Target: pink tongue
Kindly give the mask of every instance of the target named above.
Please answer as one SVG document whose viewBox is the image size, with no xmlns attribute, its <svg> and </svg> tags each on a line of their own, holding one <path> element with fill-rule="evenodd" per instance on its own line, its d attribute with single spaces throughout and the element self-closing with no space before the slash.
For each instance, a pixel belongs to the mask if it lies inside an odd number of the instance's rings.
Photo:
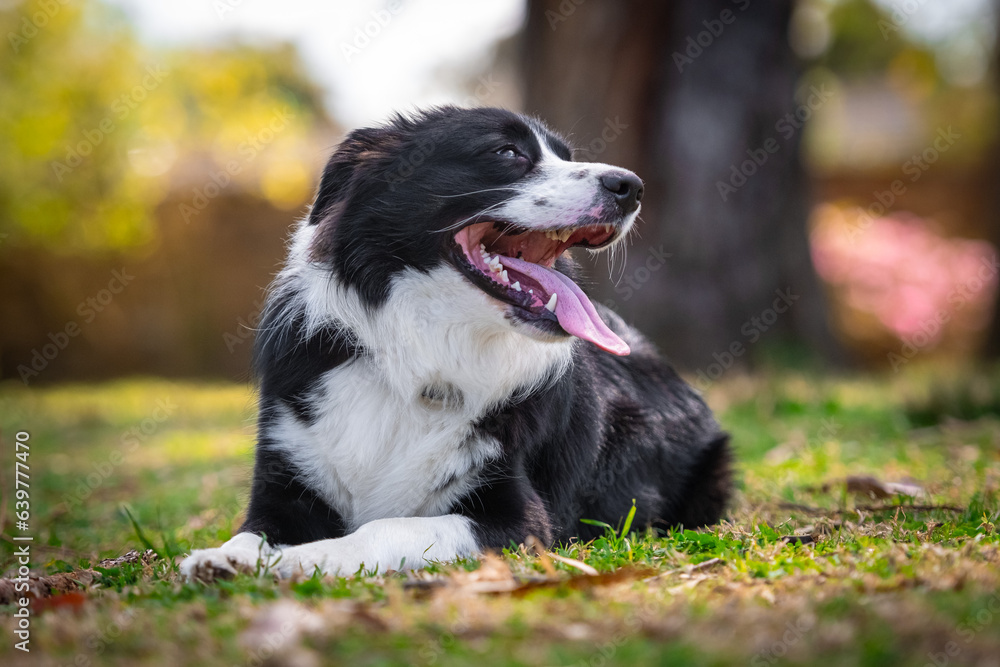
<svg viewBox="0 0 1000 667">
<path fill-rule="evenodd" d="M 627 356 L 630 352 L 630 347 L 621 338 L 611 331 L 600 317 L 592 303 L 582 290 L 566 276 L 553 269 L 549 269 L 537 264 L 514 258 L 498 255 L 501 264 L 536 281 L 548 293 L 557 295 L 555 314 L 561 327 L 568 333 L 590 342 L 602 349 L 620 356 Z"/>
</svg>

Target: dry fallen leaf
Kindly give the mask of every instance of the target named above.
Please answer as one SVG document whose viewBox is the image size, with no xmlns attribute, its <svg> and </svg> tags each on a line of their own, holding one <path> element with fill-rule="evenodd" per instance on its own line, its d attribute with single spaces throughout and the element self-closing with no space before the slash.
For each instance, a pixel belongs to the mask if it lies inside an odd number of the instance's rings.
<svg viewBox="0 0 1000 667">
<path fill-rule="evenodd" d="M 915 483 L 899 482 L 886 482 L 871 476 L 850 476 L 845 479 L 846 488 L 850 492 L 866 495 L 873 499 L 884 499 L 894 497 L 898 495 L 917 497 L 925 495 L 924 489 Z"/>
<path fill-rule="evenodd" d="M 591 566 L 581 561 L 556 554 L 550 553 L 549 555 L 552 559 L 584 572 L 585 574 L 593 576 L 598 574 L 597 570 Z"/>
<path fill-rule="evenodd" d="M 557 572 L 552 562 L 552 560 L 545 547 L 540 540 L 533 535 L 529 535 L 525 541 L 526 546 L 532 550 L 537 555 L 542 566 L 548 576 L 556 576 Z"/>
<path fill-rule="evenodd" d="M 76 591 L 91 584 L 100 577 L 99 573 L 91 568 L 67 573 L 59 573 L 52 575 L 29 575 L 28 591 L 15 591 L 15 580 L 8 578 L 0 578 L 0 604 L 8 604 L 20 597 L 40 599 Z M 102 560 L 97 566 L 106 569 L 118 567 L 124 564 L 141 562 L 147 564 L 158 558 L 154 551 L 149 550 L 141 554 L 135 549 L 118 558 Z"/>
</svg>

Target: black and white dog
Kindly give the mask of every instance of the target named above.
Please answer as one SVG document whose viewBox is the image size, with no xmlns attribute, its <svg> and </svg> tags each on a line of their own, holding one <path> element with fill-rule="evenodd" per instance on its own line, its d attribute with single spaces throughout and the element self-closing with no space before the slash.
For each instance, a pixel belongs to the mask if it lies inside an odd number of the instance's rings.
<svg viewBox="0 0 1000 667">
<path fill-rule="evenodd" d="M 569 248 L 604 249 L 625 236 L 636 221 L 644 186 L 633 172 L 603 164 L 573 162 L 567 144 L 537 120 L 499 109 L 443 107 L 350 133 L 330 159 L 309 217 L 295 231 L 286 266 L 273 283 L 256 341 L 255 368 L 259 382 L 259 435 L 250 504 L 240 533 L 219 548 L 194 551 L 180 566 L 185 577 L 204 579 L 265 567 L 283 575 L 409 568 L 519 543 L 532 534 L 546 543 L 595 537 L 599 531 L 581 518 L 618 524 L 636 499 L 636 525 L 697 527 L 718 521 L 731 492 L 729 445 L 708 408 L 641 336 L 610 311 L 592 302 L 575 282 L 576 270 Z"/>
</svg>

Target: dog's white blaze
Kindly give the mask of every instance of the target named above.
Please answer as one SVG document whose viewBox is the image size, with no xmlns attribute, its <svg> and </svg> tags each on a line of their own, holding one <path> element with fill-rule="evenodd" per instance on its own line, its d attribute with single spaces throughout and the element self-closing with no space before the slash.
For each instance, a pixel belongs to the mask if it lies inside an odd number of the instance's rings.
<svg viewBox="0 0 1000 667">
<path fill-rule="evenodd" d="M 537 165 L 537 177 L 525 180 L 518 193 L 503 204 L 491 210 L 491 214 L 498 218 L 529 229 L 576 225 L 583 219 L 599 217 L 602 206 L 597 196 L 603 187 L 599 180 L 600 176 L 609 172 L 624 172 L 622 168 L 602 163 L 583 163 L 564 160 L 554 153 L 546 141 L 543 133 L 534 128 L 535 135 L 540 146 L 542 155 Z M 625 217 L 618 237 L 626 236 L 640 212 L 636 210 Z M 543 206 L 536 205 L 539 200 L 546 202 Z"/>
</svg>

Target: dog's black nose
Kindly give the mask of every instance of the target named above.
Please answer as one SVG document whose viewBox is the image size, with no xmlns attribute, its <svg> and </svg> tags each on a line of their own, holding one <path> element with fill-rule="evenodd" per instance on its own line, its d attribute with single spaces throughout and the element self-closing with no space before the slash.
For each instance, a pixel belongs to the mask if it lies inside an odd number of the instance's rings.
<svg viewBox="0 0 1000 667">
<path fill-rule="evenodd" d="M 641 179 L 631 172 L 617 171 L 604 174 L 600 178 L 601 185 L 611 192 L 625 214 L 631 213 L 637 209 L 643 194 L 643 185 Z"/>
</svg>

